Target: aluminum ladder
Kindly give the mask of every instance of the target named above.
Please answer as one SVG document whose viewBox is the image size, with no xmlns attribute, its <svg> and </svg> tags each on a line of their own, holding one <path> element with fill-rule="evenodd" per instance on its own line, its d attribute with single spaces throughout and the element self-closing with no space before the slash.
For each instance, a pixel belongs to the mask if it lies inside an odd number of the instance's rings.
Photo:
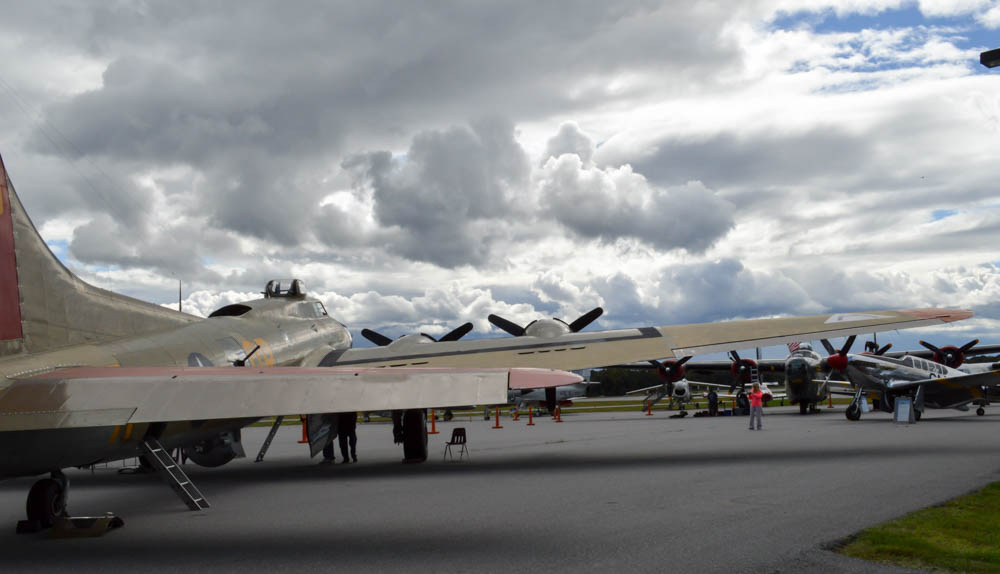
<svg viewBox="0 0 1000 574">
<path fill-rule="evenodd" d="M 198 489 L 156 438 L 149 437 L 141 443 L 141 449 L 150 464 L 156 468 L 170 486 L 192 511 L 202 510 L 211 506 Z"/>
</svg>

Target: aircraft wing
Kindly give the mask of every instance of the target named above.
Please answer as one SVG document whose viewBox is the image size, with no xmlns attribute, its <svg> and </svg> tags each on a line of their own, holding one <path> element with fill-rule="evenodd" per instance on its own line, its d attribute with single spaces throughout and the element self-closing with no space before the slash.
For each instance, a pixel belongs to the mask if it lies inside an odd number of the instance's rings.
<svg viewBox="0 0 1000 574">
<path fill-rule="evenodd" d="M 812 316 L 757 319 L 711 323 L 571 333 L 554 337 L 537 337 L 527 336 L 451 341 L 399 348 L 391 346 L 355 349 L 334 352 L 321 362 L 322 366 L 457 367 L 531 367 L 573 370 L 654 359 L 750 348 L 792 342 L 942 324 L 972 317 L 972 311 L 943 309 L 881 311 L 860 313 L 838 313 Z"/>
<path fill-rule="evenodd" d="M 729 388 L 733 379 L 731 370 L 732 362 L 721 360 L 719 361 L 689 361 L 684 364 L 684 376 L 689 382 L 699 384 L 712 384 L 722 387 Z M 780 382 L 785 366 L 785 360 L 766 359 L 757 361 L 759 372 L 761 379 L 771 382 Z M 608 369 L 614 368 L 625 369 L 653 369 L 657 367 L 648 362 L 631 363 L 614 365 L 602 367 Z"/>
<path fill-rule="evenodd" d="M 894 381 L 889 383 L 888 387 L 893 390 L 903 390 L 926 384 L 933 384 L 946 387 L 959 388 L 965 388 L 1000 385 L 1000 369 L 988 372 L 958 376 L 936 378 L 913 381 Z"/>
<path fill-rule="evenodd" d="M 632 395 L 645 394 L 658 389 L 660 389 L 664 386 L 661 384 L 634 390 L 632 390 L 625 393 L 626 396 Z"/>
<path fill-rule="evenodd" d="M 78 367 L 59 370 L 29 378 L 17 379 L 0 392 L 0 431 L 30 430 L 117 425 L 171 421 L 261 417 L 279 415 L 356 411 L 371 411 L 506 403 L 508 389 L 555 387 L 579 382 L 583 378 L 571 373 L 533 369 L 454 369 L 302 368 L 297 367 L 255 368 L 219 367 L 214 368 L 150 367 Z"/>
<path fill-rule="evenodd" d="M 902 351 L 894 351 L 886 352 L 884 356 L 895 358 L 900 358 L 907 355 L 928 359 L 933 359 L 934 352 L 923 348 L 918 350 Z M 988 355 L 1000 353 L 1000 345 L 980 345 L 970 349 L 963 354 L 967 356 Z"/>
</svg>

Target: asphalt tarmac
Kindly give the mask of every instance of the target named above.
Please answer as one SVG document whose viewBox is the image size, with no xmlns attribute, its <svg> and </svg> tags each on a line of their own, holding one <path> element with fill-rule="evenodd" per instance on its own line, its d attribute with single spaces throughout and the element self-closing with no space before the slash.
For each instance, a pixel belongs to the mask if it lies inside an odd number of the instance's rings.
<svg viewBox="0 0 1000 574">
<path fill-rule="evenodd" d="M 388 423 L 359 424 L 359 464 L 320 465 L 307 457 L 298 426 L 281 428 L 264 463 L 251 462 L 268 429 L 250 428 L 243 435 L 248 457 L 214 470 L 185 465 L 213 508 L 191 513 L 157 475 L 120 475 L 113 468 L 69 472 L 72 483 L 70 509 L 76 516 L 116 511 L 127 525 L 100 538 L 50 540 L 38 535 L 14 535 L 14 524 L 23 517 L 25 497 L 34 478 L 0 482 L 0 567 L 5 572 L 69 569 L 76 571 L 237 571 L 304 572 L 319 570 L 445 572 L 655 571 L 716 572 L 898 572 L 902 570 L 841 557 L 826 548 L 859 530 L 944 501 L 1000 479 L 1000 410 L 983 417 L 952 411 L 931 411 L 916 425 L 892 424 L 887 413 L 872 414 L 855 423 L 844 420 L 842 407 L 803 417 L 792 407 L 765 409 L 764 431 L 748 431 L 746 417 L 668 419 L 666 413 L 596 413 L 565 415 L 561 424 L 540 416 L 532 428 L 504 417 L 501 431 L 479 418 L 438 424 L 441 434 L 430 437 L 431 460 L 421 465 L 401 465 L 401 448 L 393 446 Z M 456 425 L 468 428 L 471 462 L 442 462 L 443 443 Z"/>
</svg>

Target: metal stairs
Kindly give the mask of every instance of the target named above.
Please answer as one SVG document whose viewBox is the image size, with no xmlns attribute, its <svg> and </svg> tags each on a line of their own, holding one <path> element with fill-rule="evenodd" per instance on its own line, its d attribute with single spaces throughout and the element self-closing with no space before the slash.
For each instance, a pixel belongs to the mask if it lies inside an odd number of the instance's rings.
<svg viewBox="0 0 1000 574">
<path fill-rule="evenodd" d="M 140 444 L 142 452 L 150 463 L 156 468 L 171 487 L 192 511 L 202 510 L 211 507 L 208 502 L 186 474 L 156 438 L 149 437 Z"/>
</svg>

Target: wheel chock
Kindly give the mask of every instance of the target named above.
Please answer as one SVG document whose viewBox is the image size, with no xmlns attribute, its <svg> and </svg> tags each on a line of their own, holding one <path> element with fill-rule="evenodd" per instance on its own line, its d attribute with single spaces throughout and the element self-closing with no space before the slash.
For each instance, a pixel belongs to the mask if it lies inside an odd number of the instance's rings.
<svg viewBox="0 0 1000 574">
<path fill-rule="evenodd" d="M 48 538 L 69 538 L 98 537 L 124 526 L 124 521 L 119 517 L 111 513 L 102 516 L 92 517 L 62 517 L 55 522 L 49 533 Z"/>
</svg>

